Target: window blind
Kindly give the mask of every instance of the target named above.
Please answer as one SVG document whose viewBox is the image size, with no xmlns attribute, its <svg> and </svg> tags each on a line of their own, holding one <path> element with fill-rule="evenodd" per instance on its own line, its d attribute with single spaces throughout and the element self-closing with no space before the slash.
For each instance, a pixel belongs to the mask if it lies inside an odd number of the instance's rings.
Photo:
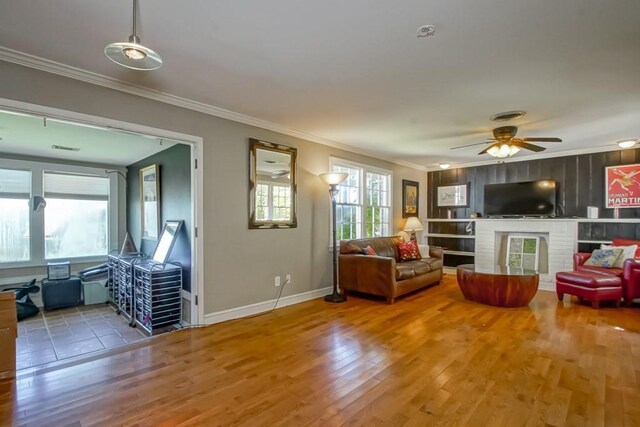
<svg viewBox="0 0 640 427">
<path fill-rule="evenodd" d="M 29 199 L 31 191 L 31 172 L 29 171 L 5 169 L 0 169 L 0 198 L 19 199 Z"/>
<path fill-rule="evenodd" d="M 104 177 L 100 177 L 85 175 L 71 174 L 56 172 L 44 171 L 44 198 L 95 200 L 108 200 L 109 196 L 109 179 Z"/>
</svg>

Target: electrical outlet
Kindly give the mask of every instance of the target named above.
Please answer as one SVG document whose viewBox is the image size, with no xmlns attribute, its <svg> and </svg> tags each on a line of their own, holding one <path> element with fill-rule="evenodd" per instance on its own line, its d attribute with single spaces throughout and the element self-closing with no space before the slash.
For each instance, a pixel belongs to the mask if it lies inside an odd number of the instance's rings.
<svg viewBox="0 0 640 427">
<path fill-rule="evenodd" d="M 287 274 L 285 279 L 285 283 L 290 286 L 291 284 L 291 274 Z"/>
<path fill-rule="evenodd" d="M 275 287 L 277 287 L 281 286 L 281 280 L 280 276 L 275 276 Z"/>
</svg>

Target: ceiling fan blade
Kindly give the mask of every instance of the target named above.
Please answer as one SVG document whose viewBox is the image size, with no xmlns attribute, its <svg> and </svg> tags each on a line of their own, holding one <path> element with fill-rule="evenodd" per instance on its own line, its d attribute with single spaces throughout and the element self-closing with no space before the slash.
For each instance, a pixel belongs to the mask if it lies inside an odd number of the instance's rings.
<svg viewBox="0 0 640 427">
<path fill-rule="evenodd" d="M 478 154 L 478 155 L 482 155 L 488 152 L 488 150 L 494 147 L 497 147 L 501 144 L 499 143 L 495 143 L 493 144 L 492 144 L 487 147 L 479 153 Z"/>
<path fill-rule="evenodd" d="M 511 141 L 511 145 L 524 149 L 529 150 L 535 152 L 540 152 L 546 150 L 546 147 L 542 147 L 537 145 L 527 143 L 520 139 L 515 139 Z"/>
<path fill-rule="evenodd" d="M 450 150 L 452 150 L 464 148 L 485 144 L 489 143 L 487 142 L 479 142 L 481 143 L 476 143 L 460 146 L 450 148 Z"/>
<path fill-rule="evenodd" d="M 554 137 L 533 137 L 531 138 L 523 138 L 523 141 L 530 142 L 562 142 L 562 139 Z"/>
</svg>

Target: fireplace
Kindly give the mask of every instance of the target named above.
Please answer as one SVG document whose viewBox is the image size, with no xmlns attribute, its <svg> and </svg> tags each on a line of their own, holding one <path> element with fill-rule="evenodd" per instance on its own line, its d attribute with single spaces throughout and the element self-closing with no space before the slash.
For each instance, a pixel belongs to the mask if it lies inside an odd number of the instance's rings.
<svg viewBox="0 0 640 427">
<path fill-rule="evenodd" d="M 538 270 L 540 277 L 540 283 L 539 288 L 545 290 L 555 290 L 555 273 L 561 271 L 569 271 L 573 269 L 573 255 L 577 250 L 577 224 L 575 220 L 567 219 L 477 219 L 476 227 L 475 263 L 479 268 L 490 269 L 497 265 L 507 265 L 507 240 L 510 235 L 527 236 L 534 236 L 539 238 L 538 261 Z"/>
<path fill-rule="evenodd" d="M 531 256 L 536 258 L 536 262 L 537 268 L 526 264 L 522 266 L 526 269 L 536 269 L 541 274 L 548 274 L 548 251 L 549 233 L 515 232 L 495 231 L 494 242 L 495 247 L 494 252 L 494 265 L 508 266 L 508 247 L 509 237 L 521 237 L 525 238 L 530 237 L 538 238 L 539 244 L 537 248 L 536 253 L 531 255 Z"/>
</svg>

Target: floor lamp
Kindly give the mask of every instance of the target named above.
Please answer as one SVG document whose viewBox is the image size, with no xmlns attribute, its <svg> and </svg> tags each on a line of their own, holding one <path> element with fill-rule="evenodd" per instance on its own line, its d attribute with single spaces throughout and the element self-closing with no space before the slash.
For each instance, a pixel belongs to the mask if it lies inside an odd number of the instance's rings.
<svg viewBox="0 0 640 427">
<path fill-rule="evenodd" d="M 337 247 L 336 212 L 337 197 L 339 192 L 337 188 L 338 185 L 347 179 L 348 175 L 347 173 L 326 173 L 319 176 L 324 182 L 330 186 L 329 193 L 332 203 L 332 245 L 333 250 L 332 254 L 333 258 L 333 293 L 329 295 L 325 296 L 324 300 L 328 302 L 337 303 L 346 301 L 346 296 L 342 295 L 338 292 L 338 251 Z"/>
</svg>

